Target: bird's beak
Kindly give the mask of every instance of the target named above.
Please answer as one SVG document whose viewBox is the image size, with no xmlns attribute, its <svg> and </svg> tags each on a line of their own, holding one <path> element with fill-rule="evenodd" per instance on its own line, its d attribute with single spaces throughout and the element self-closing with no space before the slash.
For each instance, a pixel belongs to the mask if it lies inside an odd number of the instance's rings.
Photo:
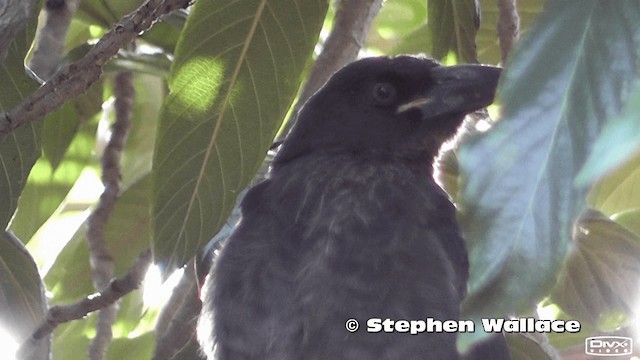
<svg viewBox="0 0 640 360">
<path fill-rule="evenodd" d="M 496 67 L 476 65 L 461 65 L 448 67 L 439 67 L 431 69 L 432 80 L 436 83 L 428 89 L 426 94 L 398 107 L 397 112 L 401 113 L 411 109 L 419 109 L 424 119 L 449 114 L 466 114 L 490 105 L 493 101 L 501 69 Z"/>
</svg>

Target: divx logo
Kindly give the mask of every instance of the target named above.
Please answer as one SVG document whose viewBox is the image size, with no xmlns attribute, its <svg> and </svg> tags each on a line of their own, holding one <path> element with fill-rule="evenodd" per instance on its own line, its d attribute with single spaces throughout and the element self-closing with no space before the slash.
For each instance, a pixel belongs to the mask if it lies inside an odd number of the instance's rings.
<svg viewBox="0 0 640 360">
<path fill-rule="evenodd" d="M 585 340 L 585 353 L 589 355 L 600 356 L 616 356 L 631 355 L 633 350 L 632 347 L 632 339 L 628 337 L 610 336 L 599 336 L 597 337 L 590 337 Z"/>
</svg>

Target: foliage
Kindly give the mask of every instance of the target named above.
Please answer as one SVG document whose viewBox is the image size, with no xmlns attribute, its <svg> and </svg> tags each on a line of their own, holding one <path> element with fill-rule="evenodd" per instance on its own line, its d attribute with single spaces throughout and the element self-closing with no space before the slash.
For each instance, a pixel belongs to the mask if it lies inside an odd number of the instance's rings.
<svg viewBox="0 0 640 360">
<path fill-rule="evenodd" d="M 54 305 L 75 302 L 93 292 L 87 245 L 85 239 L 87 216 L 101 192 L 99 162 L 113 119 L 113 75 L 120 71 L 133 71 L 135 90 L 133 128 L 122 155 L 123 187 L 104 234 L 115 263 L 115 276 L 123 276 L 141 250 L 151 246 L 165 277 L 195 257 L 226 223 L 239 195 L 257 173 L 278 129 L 286 120 L 315 56 L 330 29 L 335 10 L 324 1 L 254 0 L 199 0 L 186 12 L 174 13 L 158 23 L 105 65 L 105 74 L 82 96 L 68 101 L 62 108 L 17 130 L 0 143 L 0 224 L 12 232 L 0 232 L 0 329 L 7 329 L 22 343 L 47 314 L 42 280 Z M 519 0 L 518 5 L 522 36 L 506 65 L 498 94 L 498 120 L 490 131 L 464 136 L 456 164 L 446 167 L 447 188 L 456 199 L 470 251 L 471 271 L 470 294 L 464 306 L 463 318 L 526 316 L 538 310 L 547 317 L 581 320 L 584 329 L 578 334 L 549 334 L 549 341 L 560 353 L 582 345 L 586 337 L 612 330 L 625 334 L 640 309 L 640 136 L 640 7 L 636 1 L 550 1 Z M 500 51 L 495 31 L 499 11 L 495 1 L 386 0 L 363 47 L 363 54 L 425 53 L 448 64 L 462 62 L 499 63 Z M 150 359 L 157 339 L 154 329 L 160 309 L 143 301 L 143 291 L 135 291 L 122 299 L 108 358 Z M 106 31 L 143 1 L 82 0 L 66 38 L 65 62 L 80 58 Z M 39 85 L 24 73 L 24 60 L 35 36 L 36 13 L 16 37 L 0 66 L 0 113 L 17 105 Z M 86 359 L 86 349 L 95 332 L 95 315 L 57 327 L 50 347 L 55 359 Z M 539 358 L 549 350 L 531 338 L 514 335 L 508 338 L 515 358 Z M 192 342 L 174 358 L 195 356 Z M 477 337 L 464 335 L 460 341 L 463 348 Z"/>
</svg>

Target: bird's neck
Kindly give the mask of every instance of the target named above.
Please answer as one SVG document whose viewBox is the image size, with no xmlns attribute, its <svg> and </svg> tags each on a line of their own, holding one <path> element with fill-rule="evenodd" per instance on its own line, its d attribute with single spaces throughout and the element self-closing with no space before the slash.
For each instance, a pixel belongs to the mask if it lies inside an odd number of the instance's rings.
<svg viewBox="0 0 640 360">
<path fill-rule="evenodd" d="M 393 166 L 404 168 L 417 175 L 433 177 L 434 154 L 429 151 L 422 151 L 418 152 L 411 151 L 395 152 L 383 150 L 349 151 L 342 149 L 326 149 L 324 150 L 319 150 L 285 161 L 278 161 L 278 157 L 271 167 L 275 170 L 286 167 L 298 167 L 302 164 L 307 164 L 316 168 L 326 166 L 330 168 L 335 168 L 337 164 L 341 164 L 349 166 L 354 165 L 372 166 L 377 167 Z"/>
</svg>

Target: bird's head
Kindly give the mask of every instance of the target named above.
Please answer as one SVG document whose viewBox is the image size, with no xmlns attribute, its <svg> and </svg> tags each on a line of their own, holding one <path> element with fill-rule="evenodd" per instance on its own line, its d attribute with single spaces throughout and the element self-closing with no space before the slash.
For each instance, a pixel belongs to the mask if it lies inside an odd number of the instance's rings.
<svg viewBox="0 0 640 360">
<path fill-rule="evenodd" d="M 441 145 L 455 134 L 466 114 L 492 104 L 500 72 L 499 68 L 475 65 L 466 65 L 445 67 L 430 59 L 407 56 L 393 58 L 383 57 L 367 58 L 351 63 L 340 70 L 317 92 L 310 98 L 300 111 L 296 124 L 284 143 L 275 161 L 275 166 L 318 151 L 384 154 L 421 160 L 425 158 L 433 159 Z"/>
</svg>

